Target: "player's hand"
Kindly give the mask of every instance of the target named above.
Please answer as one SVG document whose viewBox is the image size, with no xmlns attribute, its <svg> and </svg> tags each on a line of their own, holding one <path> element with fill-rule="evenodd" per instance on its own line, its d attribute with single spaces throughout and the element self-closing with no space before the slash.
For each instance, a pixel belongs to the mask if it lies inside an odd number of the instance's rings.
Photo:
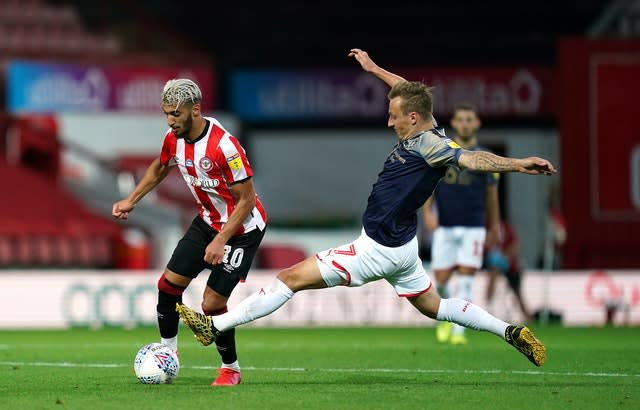
<svg viewBox="0 0 640 410">
<path fill-rule="evenodd" d="M 372 61 L 367 52 L 357 48 L 350 49 L 349 57 L 354 57 L 360 64 L 364 71 L 369 72 L 374 71 L 378 66 Z"/>
<path fill-rule="evenodd" d="M 135 204 L 128 200 L 121 200 L 121 201 L 114 203 L 112 209 L 112 216 L 115 218 L 124 220 L 128 219 L 128 214 L 135 208 Z"/>
<path fill-rule="evenodd" d="M 204 261 L 210 264 L 215 265 L 223 263 L 224 256 L 225 250 L 225 242 L 221 240 L 218 240 L 218 236 L 211 241 L 211 242 L 205 249 Z"/>
<path fill-rule="evenodd" d="M 537 175 L 542 174 L 547 175 L 551 175 L 557 172 L 556 168 L 547 160 L 542 158 L 536 157 L 529 157 L 520 160 L 520 164 L 519 171 L 520 172 L 532 175 Z"/>
</svg>

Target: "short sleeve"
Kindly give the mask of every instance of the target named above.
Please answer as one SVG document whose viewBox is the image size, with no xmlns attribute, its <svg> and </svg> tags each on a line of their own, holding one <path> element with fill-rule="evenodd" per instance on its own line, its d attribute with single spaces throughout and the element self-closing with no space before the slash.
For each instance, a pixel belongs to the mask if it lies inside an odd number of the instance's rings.
<svg viewBox="0 0 640 410">
<path fill-rule="evenodd" d="M 458 164 L 458 159 L 463 150 L 459 145 L 450 139 L 441 137 L 431 132 L 427 132 L 421 137 L 418 148 L 420 153 L 428 164 L 433 167 L 440 167 Z"/>
<path fill-rule="evenodd" d="M 221 140 L 221 141 L 216 152 L 216 163 L 222 171 L 228 184 L 230 185 L 237 182 L 244 180 L 252 176 L 253 172 L 244 149 L 235 137 L 229 135 Z"/>
<path fill-rule="evenodd" d="M 174 135 L 170 131 L 169 130 L 165 136 L 162 148 L 160 154 L 160 163 L 164 166 L 170 166 L 176 164 L 174 159 L 176 151 L 176 139 Z"/>
</svg>

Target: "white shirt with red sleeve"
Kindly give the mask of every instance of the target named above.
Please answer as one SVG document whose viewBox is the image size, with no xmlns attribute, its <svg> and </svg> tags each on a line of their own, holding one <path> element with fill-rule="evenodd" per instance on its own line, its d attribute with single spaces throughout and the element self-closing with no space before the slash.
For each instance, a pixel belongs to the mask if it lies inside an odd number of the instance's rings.
<svg viewBox="0 0 640 410">
<path fill-rule="evenodd" d="M 177 165 L 200 209 L 200 217 L 215 230 L 219 232 L 228 220 L 235 207 L 235 203 L 230 190 L 230 185 L 251 178 L 253 173 L 244 149 L 235 137 L 230 134 L 216 119 L 206 116 L 207 126 L 203 134 L 194 141 L 190 142 L 175 135 L 172 129 L 167 130 L 160 156 L 160 161 L 164 166 L 171 165 Z M 243 222 L 241 227 L 235 235 L 243 234 L 257 228 L 264 230 L 267 219 L 265 211 L 258 197 L 256 195 L 256 206 Z"/>
</svg>

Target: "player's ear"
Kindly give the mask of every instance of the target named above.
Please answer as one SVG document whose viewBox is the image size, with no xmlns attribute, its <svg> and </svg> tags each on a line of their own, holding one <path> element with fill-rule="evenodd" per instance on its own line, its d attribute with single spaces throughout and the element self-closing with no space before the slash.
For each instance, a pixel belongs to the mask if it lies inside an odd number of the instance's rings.
<svg viewBox="0 0 640 410">
<path fill-rule="evenodd" d="M 194 117 L 197 117 L 201 115 L 201 108 L 200 104 L 194 104 L 191 110 Z"/>
</svg>

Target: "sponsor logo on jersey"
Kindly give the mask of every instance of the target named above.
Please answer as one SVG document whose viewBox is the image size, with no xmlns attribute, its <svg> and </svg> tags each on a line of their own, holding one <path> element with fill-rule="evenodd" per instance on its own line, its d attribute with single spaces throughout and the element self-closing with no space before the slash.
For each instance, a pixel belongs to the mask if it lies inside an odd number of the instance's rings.
<svg viewBox="0 0 640 410">
<path fill-rule="evenodd" d="M 186 166 L 189 167 L 193 167 L 193 161 L 191 159 L 187 159 L 186 162 Z"/>
<path fill-rule="evenodd" d="M 242 160 L 239 153 L 237 153 L 233 155 L 226 158 L 226 160 L 230 168 L 234 170 L 239 170 L 243 167 Z"/>
<path fill-rule="evenodd" d="M 450 147 L 456 149 L 460 149 L 461 147 L 455 142 L 450 139 L 446 138 L 445 141 Z"/>
<path fill-rule="evenodd" d="M 204 170 L 205 171 L 209 171 L 213 166 L 213 161 L 209 158 L 205 156 L 200 159 L 199 164 L 200 168 Z"/>
<path fill-rule="evenodd" d="M 217 179 L 203 179 L 191 176 L 192 175 L 183 175 L 185 181 L 188 184 L 195 187 L 210 188 L 214 188 L 220 185 L 220 181 Z"/>
</svg>

